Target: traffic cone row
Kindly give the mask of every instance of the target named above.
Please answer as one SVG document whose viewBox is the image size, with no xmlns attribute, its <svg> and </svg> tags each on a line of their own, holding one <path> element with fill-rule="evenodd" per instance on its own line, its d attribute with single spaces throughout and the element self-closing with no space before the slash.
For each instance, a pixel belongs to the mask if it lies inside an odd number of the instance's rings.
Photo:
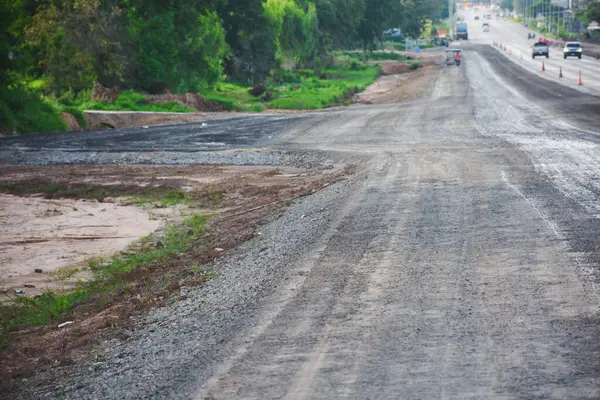
<svg viewBox="0 0 600 400">
<path fill-rule="evenodd" d="M 583 85 L 582 78 L 582 72 L 580 68 L 579 73 L 579 80 L 578 85 Z"/>
</svg>

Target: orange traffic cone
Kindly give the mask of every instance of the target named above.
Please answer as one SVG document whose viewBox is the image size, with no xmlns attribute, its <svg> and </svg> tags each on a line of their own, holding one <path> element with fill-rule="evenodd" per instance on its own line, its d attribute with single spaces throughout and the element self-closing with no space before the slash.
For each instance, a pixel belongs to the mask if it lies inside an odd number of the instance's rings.
<svg viewBox="0 0 600 400">
<path fill-rule="evenodd" d="M 520 60 L 523 60 L 523 54 L 521 51 Z"/>
<path fill-rule="evenodd" d="M 560 69 L 559 78 L 563 78 L 562 66 L 561 68 L 560 66 Z"/>
<path fill-rule="evenodd" d="M 583 85 L 582 80 L 582 73 L 580 69 L 579 71 L 579 80 L 578 84 L 581 85 Z"/>
<path fill-rule="evenodd" d="M 542 64 L 542 71 L 545 71 L 545 65 L 543 61 Z"/>
</svg>

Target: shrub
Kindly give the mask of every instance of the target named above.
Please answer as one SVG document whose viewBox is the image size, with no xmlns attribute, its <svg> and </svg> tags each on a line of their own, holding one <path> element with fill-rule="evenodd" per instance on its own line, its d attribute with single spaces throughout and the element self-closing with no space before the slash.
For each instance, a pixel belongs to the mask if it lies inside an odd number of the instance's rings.
<svg viewBox="0 0 600 400">
<path fill-rule="evenodd" d="M 66 124 L 62 119 L 59 113 L 37 93 L 29 90 L 24 87 L 0 88 L 0 130 L 12 133 L 27 133 L 57 131 L 63 131 L 67 128 Z"/>
</svg>

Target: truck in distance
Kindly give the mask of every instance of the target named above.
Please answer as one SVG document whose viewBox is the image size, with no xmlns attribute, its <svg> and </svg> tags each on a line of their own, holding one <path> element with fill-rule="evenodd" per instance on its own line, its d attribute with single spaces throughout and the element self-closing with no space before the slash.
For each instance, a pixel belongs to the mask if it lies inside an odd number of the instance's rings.
<svg viewBox="0 0 600 400">
<path fill-rule="evenodd" d="M 468 40 L 468 35 L 467 24 L 465 23 L 458 23 L 456 27 L 455 39 L 458 40 L 462 39 L 467 40 Z"/>
</svg>

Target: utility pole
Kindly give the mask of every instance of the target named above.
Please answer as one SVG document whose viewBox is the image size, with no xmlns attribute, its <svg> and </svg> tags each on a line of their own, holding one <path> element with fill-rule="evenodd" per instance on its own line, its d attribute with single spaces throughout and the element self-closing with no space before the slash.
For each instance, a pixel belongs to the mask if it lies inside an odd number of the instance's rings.
<svg viewBox="0 0 600 400">
<path fill-rule="evenodd" d="M 454 40 L 454 26 L 453 7 L 454 3 L 452 2 L 455 0 L 448 0 L 449 15 L 449 19 L 448 26 L 449 24 L 448 40 Z"/>
</svg>

